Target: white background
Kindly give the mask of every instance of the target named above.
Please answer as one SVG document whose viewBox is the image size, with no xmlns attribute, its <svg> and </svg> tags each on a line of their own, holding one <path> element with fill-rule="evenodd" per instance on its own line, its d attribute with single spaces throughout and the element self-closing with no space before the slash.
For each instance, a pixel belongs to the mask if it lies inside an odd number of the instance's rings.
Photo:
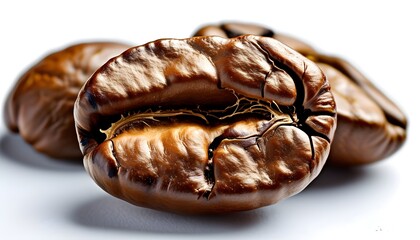
<svg viewBox="0 0 420 240">
<path fill-rule="evenodd" d="M 213 239 L 217 238 L 244 239 L 338 239 L 349 238 L 378 239 L 391 238 L 420 239 L 419 221 L 420 207 L 419 186 L 420 152 L 419 129 L 420 120 L 418 103 L 420 96 L 418 88 L 420 63 L 419 10 L 414 1 L 262 1 L 121 1 L 14 1 L 0 2 L 0 103 L 3 108 L 5 98 L 20 74 L 49 52 L 79 42 L 98 40 L 121 41 L 137 45 L 160 38 L 184 38 L 190 36 L 201 25 L 232 20 L 259 23 L 288 34 L 304 39 L 322 51 L 344 57 L 355 65 L 407 113 L 409 121 L 408 139 L 400 151 L 382 162 L 364 167 L 346 170 L 327 169 L 303 192 L 278 204 L 258 210 L 225 216 L 183 216 L 135 207 L 110 196 L 97 187 L 84 171 L 83 166 L 53 160 L 36 153 L 16 135 L 9 133 L 4 124 L 0 123 L 0 230 L 2 239 L 146 239 Z"/>
</svg>

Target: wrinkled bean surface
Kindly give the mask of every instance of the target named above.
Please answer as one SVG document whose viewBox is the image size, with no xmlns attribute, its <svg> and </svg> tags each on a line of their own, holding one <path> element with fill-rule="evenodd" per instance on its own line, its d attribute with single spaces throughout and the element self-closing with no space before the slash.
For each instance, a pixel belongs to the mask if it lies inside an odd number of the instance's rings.
<svg viewBox="0 0 420 240">
<path fill-rule="evenodd" d="M 328 56 L 318 52 L 314 48 L 300 40 L 286 35 L 277 33 L 265 27 L 253 24 L 241 23 L 225 23 L 220 25 L 209 25 L 201 28 L 193 35 L 200 36 L 208 36 L 213 35 L 225 37 L 235 37 L 246 34 L 260 35 L 274 38 L 293 48 L 319 65 L 325 74 L 331 85 L 331 90 L 337 103 L 337 115 L 338 123 L 328 162 L 340 166 L 350 166 L 371 163 L 386 158 L 398 150 L 402 145 L 406 138 L 407 120 L 405 115 L 398 106 L 394 103 L 370 82 L 367 78 L 348 62 L 338 57 Z"/>
<path fill-rule="evenodd" d="M 278 41 L 266 37 L 245 36 L 231 39 L 216 37 L 198 37 L 180 40 L 174 39 L 159 40 L 129 49 L 100 68 L 88 81 L 81 91 L 77 99 L 74 112 L 78 136 L 84 156 L 85 167 L 97 184 L 110 194 L 140 206 L 183 213 L 220 213 L 253 209 L 271 204 L 300 192 L 318 175 L 328 155 L 336 121 L 335 104 L 328 85 L 322 72 L 315 64 Z"/>
</svg>

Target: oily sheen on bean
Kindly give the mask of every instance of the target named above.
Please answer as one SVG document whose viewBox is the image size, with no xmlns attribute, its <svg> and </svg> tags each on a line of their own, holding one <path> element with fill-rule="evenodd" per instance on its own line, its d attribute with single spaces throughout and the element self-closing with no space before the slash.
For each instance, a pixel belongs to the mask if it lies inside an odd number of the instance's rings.
<svg viewBox="0 0 420 240">
<path fill-rule="evenodd" d="M 329 85 L 319 67 L 290 48 L 271 38 L 252 36 L 244 36 L 228 39 L 218 37 L 197 37 L 185 39 L 169 39 L 157 40 L 128 50 L 108 62 L 92 75 L 80 92 L 75 104 L 74 114 L 79 142 L 84 155 L 84 166 L 96 183 L 110 194 L 139 206 L 181 213 L 207 214 L 249 210 L 276 203 L 301 191 L 318 175 L 327 158 L 336 124 L 335 103 L 331 94 Z"/>
<path fill-rule="evenodd" d="M 194 36 L 208 36 L 212 35 L 231 38 L 246 34 L 260 35 L 273 38 L 280 41 L 294 49 L 313 61 L 322 69 L 331 85 L 331 90 L 337 103 L 337 119 L 338 123 L 328 162 L 336 166 L 352 166 L 372 163 L 388 157 L 397 151 L 405 141 L 406 137 L 407 121 L 406 117 L 399 107 L 386 96 L 378 88 L 350 63 L 341 58 L 326 55 L 321 53 L 308 44 L 296 38 L 281 33 L 277 33 L 270 29 L 256 24 L 233 22 L 228 22 L 217 25 L 206 25 L 195 31 Z"/>
</svg>

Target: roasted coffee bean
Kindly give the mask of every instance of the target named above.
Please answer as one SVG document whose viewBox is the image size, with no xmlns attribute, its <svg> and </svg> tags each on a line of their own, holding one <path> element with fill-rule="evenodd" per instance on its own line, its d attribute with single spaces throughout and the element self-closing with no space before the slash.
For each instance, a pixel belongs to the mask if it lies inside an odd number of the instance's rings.
<svg viewBox="0 0 420 240">
<path fill-rule="evenodd" d="M 207 36 L 214 35 L 224 37 L 234 37 L 247 34 L 261 35 L 274 38 L 293 48 L 319 65 L 324 72 L 331 85 L 331 90 L 337 103 L 337 115 L 338 123 L 328 162 L 338 166 L 351 166 L 371 163 L 386 158 L 398 150 L 402 145 L 406 138 L 407 120 L 405 115 L 398 106 L 394 103 L 369 81 L 366 77 L 347 61 L 338 57 L 328 56 L 317 51 L 310 45 L 298 39 L 282 34 L 276 33 L 272 30 L 259 25 L 243 23 L 225 23 L 220 25 L 209 25 L 201 28 L 193 35 L 200 36 Z"/>
<path fill-rule="evenodd" d="M 344 166 L 351 166 L 372 163 L 385 158 L 397 151 L 402 145 L 406 138 L 407 121 L 404 113 L 387 97 L 353 66 L 345 60 L 335 57 L 318 54 L 306 56 L 315 61 L 325 74 L 331 85 L 331 89 L 337 104 L 337 116 L 338 124 L 328 161 L 335 165 Z"/>
<path fill-rule="evenodd" d="M 62 50 L 53 53 L 45 57 L 23 74 L 8 97 L 5 106 L 5 120 L 9 129 L 20 134 L 24 140 L 33 146 L 36 150 L 54 158 L 73 159 L 81 160 L 82 156 L 77 139 L 74 125 L 73 110 L 74 102 L 81 87 L 94 71 L 102 65 L 110 58 L 126 50 L 130 46 L 122 44 L 107 42 L 97 42 L 95 43 L 86 43 L 74 45 Z"/>
<path fill-rule="evenodd" d="M 158 40 L 130 49 L 108 62 L 93 74 L 81 90 L 75 104 L 75 119 L 78 138 L 84 155 L 84 165 L 91 176 L 98 185 L 110 194 L 139 206 L 182 213 L 222 213 L 253 209 L 275 203 L 301 191 L 318 175 L 328 155 L 336 124 L 335 103 L 324 75 L 314 63 L 278 41 L 268 37 L 243 36 L 230 39 L 218 37 L 197 37 L 186 39 L 170 39 Z"/>
</svg>

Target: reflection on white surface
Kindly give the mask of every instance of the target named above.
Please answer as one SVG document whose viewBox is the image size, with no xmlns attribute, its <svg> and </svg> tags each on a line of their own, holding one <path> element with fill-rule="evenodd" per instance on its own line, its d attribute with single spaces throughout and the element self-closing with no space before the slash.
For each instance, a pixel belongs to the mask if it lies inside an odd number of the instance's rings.
<svg viewBox="0 0 420 240">
<path fill-rule="evenodd" d="M 1 153 L 5 158 L 23 166 L 31 167 L 36 168 L 40 170 L 59 171 L 78 171 L 82 169 L 82 164 L 76 162 L 76 160 L 64 160 L 52 159 L 42 154 L 37 152 L 28 144 L 17 134 L 9 133 L 4 134 L 0 135 L 0 145 Z"/>
<path fill-rule="evenodd" d="M 231 232 L 242 231 L 246 229 L 255 227 L 265 222 L 267 212 L 263 210 L 251 211 L 228 215 L 212 216 L 193 216 L 172 214 L 134 206 L 115 198 L 111 198 L 107 196 L 103 196 L 97 198 L 91 199 L 76 208 L 71 219 L 77 224 L 84 226 L 100 229 L 110 229 L 123 232 L 130 231 L 148 233 L 179 234 L 222 234 Z"/>
</svg>

